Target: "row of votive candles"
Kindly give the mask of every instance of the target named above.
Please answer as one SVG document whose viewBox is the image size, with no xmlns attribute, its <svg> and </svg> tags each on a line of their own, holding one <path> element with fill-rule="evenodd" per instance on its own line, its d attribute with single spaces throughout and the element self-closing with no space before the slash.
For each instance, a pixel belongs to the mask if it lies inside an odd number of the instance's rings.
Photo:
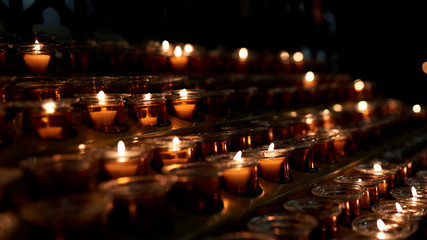
<svg viewBox="0 0 427 240">
<path fill-rule="evenodd" d="M 18 71 L 33 74 L 40 74 L 65 73 L 74 74 L 113 73 L 146 73 L 151 74 L 162 73 L 197 74 L 222 73 L 285 73 L 302 72 L 308 69 L 313 69 L 324 72 L 330 70 L 329 65 L 325 62 L 314 61 L 305 59 L 302 52 L 289 53 L 285 51 L 275 54 L 260 54 L 255 51 L 244 48 L 238 49 L 234 52 L 217 50 L 208 54 L 201 46 L 170 44 L 165 40 L 162 45 L 149 46 L 145 49 L 127 48 L 123 46 L 106 46 L 75 45 L 65 46 L 34 40 L 26 44 L 9 44 L 13 48 L 0 49 L 0 70 L 10 74 Z"/>
<path fill-rule="evenodd" d="M 148 138 L 128 145 L 120 141 L 117 146 L 94 149 L 81 149 L 80 152 L 59 154 L 51 156 L 24 159 L 19 164 L 29 185 L 27 191 L 20 192 L 13 198 L 23 220 L 45 230 L 59 231 L 59 235 L 76 234 L 93 227 L 92 223 L 101 217 L 102 213 L 107 214 L 107 222 L 118 232 L 132 235 L 157 236 L 170 233 L 173 229 L 174 220 L 169 205 L 171 203 L 189 212 L 213 214 L 221 211 L 224 207 L 221 196 L 222 189 L 237 196 L 250 197 L 259 196 L 264 190 L 260 184 L 258 177 L 277 183 L 286 183 L 293 180 L 289 174 L 289 163 L 302 160 L 302 154 L 296 150 L 297 146 L 288 141 L 277 141 L 267 146 L 230 153 L 210 156 L 203 161 L 193 161 L 189 158 L 194 153 L 200 136 Z M 292 199 L 283 203 L 286 210 L 297 212 L 298 219 L 293 218 L 293 214 L 276 214 L 269 216 L 259 216 L 249 221 L 248 226 L 251 230 L 279 238 L 290 235 L 299 239 L 307 239 L 311 236 L 321 239 L 332 239 L 339 236 L 339 225 L 350 226 L 360 234 L 374 237 L 385 235 L 384 239 L 404 238 L 416 231 L 416 220 L 420 220 L 425 214 L 426 179 L 420 174 L 414 179 L 414 172 L 427 167 L 415 158 L 403 158 L 396 156 L 387 158 L 379 158 L 356 166 L 355 171 L 335 177 L 333 183 L 318 184 L 310 190 L 315 196 L 308 198 Z M 378 227 L 361 228 L 361 224 L 372 224 L 370 218 L 381 219 L 386 226 L 385 230 Z M 281 231 L 275 228 L 285 227 L 296 222 L 302 222 L 292 227 L 304 227 L 304 231 Z M 389 209 L 390 201 L 394 196 L 402 210 Z M 371 210 L 379 214 L 365 216 L 360 213 L 362 209 Z M 416 185 L 416 191 L 410 194 L 405 184 Z M 107 207 L 110 202 L 114 203 L 112 209 Z M 396 211 L 396 217 L 390 217 L 392 212 Z M 280 221 L 284 223 L 280 225 L 274 224 Z"/>
</svg>

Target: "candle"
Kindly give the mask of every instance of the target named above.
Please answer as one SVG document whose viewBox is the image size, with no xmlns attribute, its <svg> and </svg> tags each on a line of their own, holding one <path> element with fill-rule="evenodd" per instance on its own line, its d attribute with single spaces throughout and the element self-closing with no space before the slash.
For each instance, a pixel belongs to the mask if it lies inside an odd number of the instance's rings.
<svg viewBox="0 0 427 240">
<path fill-rule="evenodd" d="M 45 74 L 47 70 L 51 57 L 47 52 L 43 51 L 42 50 L 42 49 L 44 45 L 39 43 L 37 39 L 32 47 L 32 51 L 29 52 L 23 55 L 23 57 L 24 61 L 30 72 L 30 73 L 35 74 Z"/>
<path fill-rule="evenodd" d="M 174 116 L 180 119 L 187 120 L 201 120 L 199 99 L 201 98 L 201 90 L 191 90 L 183 89 L 176 91 L 171 91 L 171 95 L 167 96 L 169 113 Z"/>
<path fill-rule="evenodd" d="M 165 100 L 165 94 L 152 94 L 148 93 L 146 94 L 141 94 L 133 95 L 127 100 L 129 117 L 136 122 L 137 122 L 144 126 L 165 126 L 171 123 L 166 119 Z"/>
<path fill-rule="evenodd" d="M 162 167 L 162 173 L 171 176 L 175 176 L 177 180 L 170 192 L 170 198 L 176 205 L 186 210 L 199 213 L 216 213 L 222 210 L 224 206 L 221 195 L 220 182 L 220 176 L 222 171 L 222 167 L 220 164 L 212 162 L 193 162 L 191 163 L 187 163 L 170 165 Z"/>
<path fill-rule="evenodd" d="M 182 50 L 181 46 L 176 46 L 174 51 L 174 55 L 169 58 L 172 70 L 179 73 L 186 72 L 188 68 L 188 56 L 184 56 Z"/>
<path fill-rule="evenodd" d="M 106 132 L 122 132 L 127 130 L 128 128 L 124 121 L 124 98 L 130 96 L 130 94 L 105 94 L 102 90 L 97 94 L 77 94 L 76 96 L 80 97 L 83 108 L 83 123 L 89 127 L 96 130 L 100 130 Z"/>
<path fill-rule="evenodd" d="M 415 202 L 427 203 L 427 189 L 417 189 L 413 186 L 408 186 L 404 187 L 400 187 L 394 188 L 390 191 L 391 196 L 392 196 L 399 201 L 403 200 L 407 200 Z"/>
<path fill-rule="evenodd" d="M 426 215 L 427 211 L 427 210 L 424 203 L 419 202 L 407 200 L 400 200 L 398 201 L 391 200 L 387 201 L 383 201 L 376 204 L 371 207 L 372 211 L 381 214 L 388 214 L 407 215 L 413 220 L 420 220 Z"/>
<path fill-rule="evenodd" d="M 317 172 L 318 168 L 315 165 L 312 146 L 316 141 L 316 139 L 312 137 L 311 138 L 303 137 L 301 134 L 300 137 L 298 137 L 294 138 L 293 142 L 294 148 L 291 153 L 290 160 L 290 166 L 295 169 L 297 170 L 311 172 Z"/>
<path fill-rule="evenodd" d="M 101 160 L 103 165 L 103 169 L 108 177 L 109 179 L 130 176 L 140 175 L 144 174 L 148 174 L 149 170 L 148 161 L 148 149 L 142 145 L 136 146 L 127 149 L 124 143 L 121 139 L 117 145 L 117 149 L 100 149 L 102 152 Z"/>
<path fill-rule="evenodd" d="M 363 173 L 370 174 L 385 176 L 385 181 L 381 181 L 379 184 L 379 188 L 380 196 L 385 198 L 389 198 L 390 196 L 390 190 L 394 188 L 395 184 L 395 174 L 396 174 L 398 170 L 397 165 L 388 163 L 383 163 L 372 161 L 372 162 L 365 164 L 360 164 L 355 167 L 358 171 Z"/>
<path fill-rule="evenodd" d="M 309 71 L 305 74 L 303 84 L 304 88 L 312 88 L 316 86 L 315 75 L 312 71 Z"/>
<path fill-rule="evenodd" d="M 295 66 L 295 71 L 299 73 L 302 73 L 304 70 L 304 56 L 302 52 L 294 52 L 292 56 L 292 60 Z"/>
</svg>

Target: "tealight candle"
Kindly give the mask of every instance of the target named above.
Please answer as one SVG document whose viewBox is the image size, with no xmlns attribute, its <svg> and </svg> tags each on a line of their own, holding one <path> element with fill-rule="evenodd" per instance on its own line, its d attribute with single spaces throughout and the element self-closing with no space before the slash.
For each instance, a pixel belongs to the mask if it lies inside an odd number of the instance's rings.
<svg viewBox="0 0 427 240">
<path fill-rule="evenodd" d="M 168 233 L 172 230 L 174 220 L 170 212 L 170 207 L 167 200 L 167 194 L 176 181 L 176 177 L 158 174 L 151 175 L 127 177 L 120 178 L 100 183 L 99 189 L 113 198 L 112 210 L 109 214 L 109 222 L 112 227 L 122 231 L 153 236 L 157 236 Z"/>
<path fill-rule="evenodd" d="M 355 184 L 329 183 L 331 184 L 321 184 L 312 188 L 312 193 L 319 197 L 323 197 L 333 200 L 331 199 L 342 201 L 344 208 L 340 216 L 340 223 L 347 226 L 351 224 L 352 220 L 361 215 L 360 201 L 362 197 L 366 190 L 365 188 L 359 185 Z"/>
<path fill-rule="evenodd" d="M 167 96 L 168 110 L 171 115 L 184 120 L 201 120 L 202 118 L 200 111 L 200 103 L 199 101 L 201 97 L 201 90 L 191 90 L 183 89 L 181 90 L 175 90 L 170 92 L 171 94 Z"/>
<path fill-rule="evenodd" d="M 103 148 L 99 150 L 103 152 L 100 158 L 102 165 L 104 171 L 109 178 L 116 178 L 130 176 L 140 175 L 144 175 L 149 173 L 148 157 L 148 148 L 142 145 L 134 146 L 126 148 L 124 143 L 121 139 L 117 145 L 117 149 Z"/>
<path fill-rule="evenodd" d="M 393 201 L 395 200 L 391 200 L 387 201 L 383 201 L 376 204 L 371 207 L 372 211 L 381 214 L 389 214 L 406 215 L 410 216 L 411 219 L 416 220 L 420 220 L 425 216 L 427 212 L 426 205 L 420 202 L 413 201 L 407 200 Z"/>
<path fill-rule="evenodd" d="M 181 73 L 186 72 L 188 69 L 188 64 L 189 60 L 187 55 L 186 57 L 182 50 L 181 46 L 176 46 L 173 55 L 169 57 L 169 61 L 172 69 L 174 72 Z"/>
<path fill-rule="evenodd" d="M 352 229 L 358 233 L 364 236 L 377 239 L 405 239 L 415 233 L 418 228 L 418 224 L 412 221 L 407 217 L 403 216 L 387 215 L 373 214 L 357 217 L 352 223 Z"/>
<path fill-rule="evenodd" d="M 152 94 L 149 93 L 145 94 L 132 95 L 127 101 L 129 118 L 145 126 L 165 126 L 170 124 L 170 120 L 169 122 L 166 118 L 165 100 L 166 102 L 165 94 Z"/>
<path fill-rule="evenodd" d="M 408 187 L 403 187 L 393 188 L 390 192 L 391 196 L 392 196 L 399 201 L 403 200 L 407 200 L 417 202 L 427 203 L 427 189 L 416 189 L 415 187 L 411 186 L 406 186 Z"/>
<path fill-rule="evenodd" d="M 231 130 L 230 141 L 230 151 L 236 151 L 256 148 L 264 145 L 268 143 L 268 127 L 260 127 L 241 126 L 231 127 L 225 127 L 221 130 Z"/>
<path fill-rule="evenodd" d="M 394 188 L 395 184 L 395 174 L 397 173 L 398 169 L 396 165 L 376 162 L 369 162 L 371 163 L 366 163 L 358 165 L 354 168 L 360 172 L 367 174 L 380 175 L 385 176 L 386 180 L 382 182 L 380 182 L 379 186 L 379 190 L 380 196 L 386 198 L 390 197 L 390 190 Z"/>
<path fill-rule="evenodd" d="M 31 45 L 27 45 L 20 47 L 20 51 L 21 51 L 23 55 L 23 59 L 28 69 L 31 74 L 45 74 L 47 71 L 53 50 L 51 49 L 52 47 L 48 45 L 39 43 L 38 40 L 35 40 L 35 43 Z"/>
<path fill-rule="evenodd" d="M 96 130 L 100 130 L 106 132 L 123 132 L 128 128 L 124 121 L 124 98 L 131 96 L 128 94 L 105 94 L 102 90 L 97 94 L 81 94 L 75 95 L 80 98 L 83 109 L 82 120 L 85 125 Z"/>
<path fill-rule="evenodd" d="M 333 164 L 337 163 L 337 159 L 335 150 L 334 145 L 335 137 L 337 136 L 337 132 L 335 130 L 329 129 L 330 130 L 323 129 L 319 129 L 314 132 L 310 132 L 307 136 L 313 136 L 318 140 L 312 145 L 313 151 L 313 155 L 316 161 L 323 162 Z"/>
</svg>

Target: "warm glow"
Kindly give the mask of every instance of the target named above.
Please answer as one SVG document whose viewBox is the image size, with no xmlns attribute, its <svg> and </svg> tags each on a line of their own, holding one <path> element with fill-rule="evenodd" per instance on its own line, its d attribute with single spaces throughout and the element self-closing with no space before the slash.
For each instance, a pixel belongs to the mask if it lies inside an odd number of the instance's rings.
<svg viewBox="0 0 427 240">
<path fill-rule="evenodd" d="M 415 104 L 412 108 L 413 112 L 416 113 L 420 113 L 421 111 L 421 106 L 419 104 Z"/>
<path fill-rule="evenodd" d="M 190 53 L 193 52 L 194 49 L 192 45 L 190 44 L 185 44 L 184 49 L 184 50 L 186 53 Z"/>
<path fill-rule="evenodd" d="M 363 90 L 365 86 L 364 82 L 362 80 L 358 79 L 354 81 L 354 89 L 359 92 Z"/>
<path fill-rule="evenodd" d="M 240 161 L 242 157 L 242 151 L 238 151 L 233 158 L 233 160 L 239 160 Z"/>
<path fill-rule="evenodd" d="M 403 211 L 402 207 L 401 206 L 397 201 L 395 204 L 397 212 L 402 213 Z"/>
<path fill-rule="evenodd" d="M 173 145 L 177 145 L 181 142 L 180 141 L 178 137 L 174 137 L 172 143 L 173 141 Z"/>
<path fill-rule="evenodd" d="M 422 71 L 427 74 L 427 61 L 425 62 L 423 62 L 422 65 Z"/>
<path fill-rule="evenodd" d="M 289 59 L 290 55 L 287 51 L 281 51 L 280 54 L 280 59 L 283 61 L 287 61 Z"/>
<path fill-rule="evenodd" d="M 305 75 L 305 80 L 308 82 L 312 82 L 314 80 L 315 76 L 313 72 L 312 71 L 308 71 Z"/>
<path fill-rule="evenodd" d="M 187 90 L 186 89 L 182 89 L 180 92 L 180 97 L 182 98 L 186 98 L 188 94 Z"/>
<path fill-rule="evenodd" d="M 130 182 L 130 178 L 128 177 L 121 177 L 117 179 L 117 183 L 120 184 L 128 184 L 126 183 Z"/>
<path fill-rule="evenodd" d="M 362 112 L 362 111 L 366 111 L 368 108 L 368 103 L 365 101 L 361 101 L 359 102 L 358 103 L 358 110 Z"/>
<path fill-rule="evenodd" d="M 39 44 L 38 40 L 35 40 L 34 50 L 38 52 L 41 50 L 41 44 Z"/>
<path fill-rule="evenodd" d="M 145 94 L 144 99 L 145 100 L 150 100 L 151 98 L 151 94 L 149 93 L 147 94 Z"/>
<path fill-rule="evenodd" d="M 323 112 L 324 115 L 329 115 L 330 113 L 331 112 L 327 109 L 324 109 Z"/>
<path fill-rule="evenodd" d="M 275 146 L 274 143 L 271 143 L 268 148 L 268 151 L 273 151 Z"/>
<path fill-rule="evenodd" d="M 101 101 L 105 101 L 105 94 L 102 90 L 100 91 L 99 92 L 97 95 L 98 100 Z"/>
<path fill-rule="evenodd" d="M 386 230 L 386 226 L 383 220 L 382 219 L 378 219 L 377 222 L 377 226 L 380 231 L 384 231 Z"/>
<path fill-rule="evenodd" d="M 295 52 L 293 55 L 293 61 L 296 62 L 302 62 L 304 58 L 304 56 L 302 52 Z"/>
<path fill-rule="evenodd" d="M 166 50 L 164 51 L 169 50 L 170 46 L 169 42 L 166 40 L 165 39 L 162 43 L 162 46 L 163 50 Z"/>
<path fill-rule="evenodd" d="M 79 150 L 85 150 L 86 146 L 85 144 L 79 144 L 78 147 Z"/>
<path fill-rule="evenodd" d="M 415 187 L 412 186 L 411 189 L 412 196 L 416 198 L 418 197 L 417 191 L 416 191 Z"/>
<path fill-rule="evenodd" d="M 363 180 L 359 178 L 357 181 L 357 182 L 361 183 Z"/>
<path fill-rule="evenodd" d="M 375 171 L 382 171 L 382 168 L 380 164 L 374 164 L 374 168 L 373 166 L 374 170 Z"/>
<path fill-rule="evenodd" d="M 343 108 L 341 104 L 336 104 L 334 105 L 333 105 L 332 109 L 336 112 L 341 112 Z"/>
<path fill-rule="evenodd" d="M 49 102 L 45 104 L 41 107 L 46 111 L 47 114 L 51 114 L 55 112 L 56 104 L 53 102 Z"/>
<path fill-rule="evenodd" d="M 177 57 L 181 57 L 182 55 L 182 50 L 180 46 L 177 46 L 174 51 L 175 56 Z"/>
<path fill-rule="evenodd" d="M 314 120 L 313 115 L 312 114 L 308 114 L 304 117 L 306 117 L 305 122 L 309 125 L 313 124 Z"/>
<path fill-rule="evenodd" d="M 294 111 L 290 112 L 290 114 L 291 117 L 296 117 L 297 115 L 298 114 Z"/>
<path fill-rule="evenodd" d="M 240 60 L 243 61 L 247 60 L 248 56 L 248 50 L 245 48 L 240 48 L 238 53 L 239 57 Z"/>
<path fill-rule="evenodd" d="M 117 148 L 118 156 L 124 156 L 126 151 L 124 142 L 121 139 L 118 143 Z"/>
</svg>

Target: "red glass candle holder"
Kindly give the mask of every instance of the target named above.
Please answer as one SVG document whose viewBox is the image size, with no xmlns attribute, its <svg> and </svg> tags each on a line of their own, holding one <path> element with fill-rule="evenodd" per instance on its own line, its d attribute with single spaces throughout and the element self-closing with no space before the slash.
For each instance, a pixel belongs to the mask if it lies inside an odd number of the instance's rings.
<svg viewBox="0 0 427 240">
<path fill-rule="evenodd" d="M 356 170 L 362 173 L 368 174 L 385 176 L 386 180 L 381 182 L 380 181 L 379 187 L 380 197 L 386 198 L 390 198 L 390 190 L 394 188 L 395 186 L 396 173 L 397 173 L 399 169 L 397 165 L 378 162 L 370 162 L 368 163 L 360 164 L 355 167 Z"/>
<path fill-rule="evenodd" d="M 338 133 L 336 137 L 335 136 L 334 145 L 335 153 L 339 156 L 348 156 L 354 154 L 354 150 L 352 141 L 352 134 L 351 129 L 345 128 L 341 129 L 337 129 Z"/>
<path fill-rule="evenodd" d="M 277 142 L 266 146 L 252 150 L 247 151 L 248 153 L 254 151 L 262 156 L 258 159 L 258 171 L 261 178 L 271 181 L 275 182 L 284 183 L 288 183 L 292 181 L 292 177 L 290 172 L 289 163 L 289 157 L 290 153 L 294 148 L 294 146 L 290 145 L 281 144 Z"/>
<path fill-rule="evenodd" d="M 37 157 L 38 158 L 31 157 L 20 162 L 20 166 L 24 169 L 25 174 L 30 183 L 30 188 L 28 192 L 29 198 L 34 199 L 77 193 L 83 193 L 93 191 L 97 183 L 97 177 L 99 170 L 99 166 L 95 156 L 89 153 L 84 154 L 74 153 L 66 153 L 49 156 Z"/>
<path fill-rule="evenodd" d="M 99 151 L 99 155 L 101 168 L 101 179 L 112 179 L 122 177 L 134 176 L 139 175 L 146 175 L 150 173 L 150 169 L 148 159 L 151 149 L 147 146 L 142 144 L 126 146 L 123 141 L 119 141 L 119 143 L 114 147 L 111 146 L 97 149 Z"/>
<path fill-rule="evenodd" d="M 284 208 L 292 212 L 298 212 L 311 215 L 317 218 L 319 223 L 319 227 L 313 230 L 311 236 L 317 239 L 331 239 L 335 238 L 339 236 L 339 216 L 341 213 L 343 208 L 343 204 L 338 201 L 322 198 L 302 198 L 289 200 L 283 204 Z"/>
<path fill-rule="evenodd" d="M 313 132 L 308 133 L 308 136 L 316 137 L 317 141 L 312 145 L 313 151 L 314 159 L 320 162 L 325 162 L 330 164 L 334 164 L 337 163 L 338 159 L 337 159 L 335 150 L 334 145 L 335 137 L 337 136 L 337 132 L 333 129 L 320 129 L 320 128 Z"/>
<path fill-rule="evenodd" d="M 137 76 L 133 76 L 125 77 L 120 79 L 118 84 L 122 93 L 127 93 L 134 95 L 141 94 L 146 94 L 152 92 L 154 89 L 153 84 L 158 80 L 158 76 L 150 75 L 135 75 Z"/>
<path fill-rule="evenodd" d="M 205 213 L 215 213 L 221 211 L 224 207 L 221 196 L 220 177 L 222 169 L 220 164 L 209 162 L 192 162 L 194 163 L 175 164 L 162 167 L 162 173 L 167 175 L 176 177 L 177 181 L 172 188 L 169 195 L 171 201 L 180 207 L 190 212 Z"/>
<path fill-rule="evenodd" d="M 335 177 L 334 180 L 339 183 L 356 184 L 360 185 L 366 188 L 368 190 L 364 194 L 361 199 L 361 207 L 365 209 L 371 209 L 372 206 L 380 202 L 379 185 L 385 182 L 385 176 L 378 175 L 364 174 L 352 174 L 350 175 L 343 175 Z"/>
<path fill-rule="evenodd" d="M 173 50 L 168 41 L 159 42 L 159 41 L 150 40 L 142 44 L 140 49 L 141 55 L 140 59 L 143 70 L 144 73 L 149 74 L 158 74 L 163 73 L 167 71 L 168 57 L 173 54 Z"/>
<path fill-rule="evenodd" d="M 173 224 L 174 220 L 171 214 L 169 204 L 167 199 L 167 195 L 177 178 L 165 175 L 155 174 L 153 175 L 128 177 L 124 177 L 100 183 L 99 188 L 101 191 L 111 196 L 113 200 L 112 209 L 108 217 L 109 226 L 122 232 L 130 233 L 130 235 L 159 236 L 173 231 Z"/>
<path fill-rule="evenodd" d="M 34 43 L 25 44 L 18 46 L 18 53 L 22 58 L 22 64 L 26 72 L 31 74 L 40 75 L 46 75 L 49 69 L 52 69 L 53 63 L 55 58 L 55 54 L 56 48 L 54 44 L 45 42 L 40 42 L 36 39 Z"/>
<path fill-rule="evenodd" d="M 234 97 L 235 89 L 225 89 L 223 90 L 213 90 L 207 91 L 203 93 L 202 104 L 202 111 L 206 113 L 221 117 L 232 117 L 234 114 L 233 106 L 234 102 Z"/>
<path fill-rule="evenodd" d="M 38 81 L 29 81 L 17 83 L 16 82 L 15 87 L 24 91 L 24 95 L 26 100 L 39 100 L 50 99 L 59 100 L 72 97 L 73 93 L 72 92 L 72 86 L 67 81 L 52 79 L 46 81 L 42 80 Z"/>
<path fill-rule="evenodd" d="M 202 137 L 201 144 L 201 151 L 203 158 L 205 158 L 209 156 L 223 154 L 228 153 L 230 150 L 230 137 L 231 133 L 227 131 L 220 131 L 218 132 L 202 132 L 200 135 L 201 139 Z"/>
<path fill-rule="evenodd" d="M 72 126 L 72 118 L 71 114 L 74 104 L 78 102 L 77 99 L 69 98 L 56 101 L 50 100 L 37 101 L 37 102 L 30 101 L 14 102 L 16 106 L 24 109 L 24 113 L 23 130 L 29 134 L 43 140 L 62 140 L 74 137 L 76 133 Z"/>
<path fill-rule="evenodd" d="M 301 171 L 312 172 L 316 172 L 319 170 L 315 164 L 313 153 L 313 145 L 317 140 L 312 137 L 307 138 L 303 137 L 294 137 L 292 144 L 295 148 L 292 151 L 290 157 L 290 165 L 293 169 Z"/>
<path fill-rule="evenodd" d="M 80 42 L 74 41 L 69 44 L 66 48 L 64 52 L 67 53 L 65 57 L 67 58 L 68 67 L 68 71 L 72 74 L 88 74 L 96 72 L 96 47 L 92 40 L 88 40 L 85 42 Z"/>
<path fill-rule="evenodd" d="M 77 94 L 76 96 L 80 98 L 80 103 L 82 106 L 82 120 L 83 124 L 90 128 L 101 131 L 105 132 L 114 133 L 127 131 L 128 127 L 125 123 L 124 116 L 124 107 L 125 97 L 129 97 L 129 94 L 105 94 L 101 91 L 97 94 Z"/>
<path fill-rule="evenodd" d="M 203 117 L 200 110 L 201 106 L 201 90 L 192 89 L 190 90 L 183 89 L 181 90 L 170 91 L 171 94 L 166 97 L 167 101 L 166 100 L 167 105 L 168 113 L 173 116 L 183 120 L 196 121 L 202 121 Z"/>
<path fill-rule="evenodd" d="M 258 216 L 251 218 L 247 223 L 247 227 L 252 231 L 256 232 L 272 234 L 279 239 L 302 240 L 309 240 L 312 232 L 319 224 L 316 218 L 310 215 L 301 213 L 295 213 L 291 215 L 286 213 L 281 214 L 273 214 Z"/>
<path fill-rule="evenodd" d="M 260 127 L 254 126 L 256 127 L 246 126 L 232 126 L 228 127 L 223 127 L 222 130 L 227 130 L 231 131 L 230 140 L 230 151 L 236 151 L 248 149 L 255 148 L 268 144 L 269 144 L 269 139 L 268 135 L 269 135 L 268 127 Z"/>
<path fill-rule="evenodd" d="M 145 141 L 153 147 L 153 159 L 150 164 L 153 169 L 160 172 L 163 167 L 169 165 L 187 163 L 197 161 L 196 154 L 197 143 L 201 142 L 201 138 L 187 139 L 182 137 L 172 136 L 162 137 L 154 139 L 148 139 Z"/>
<path fill-rule="evenodd" d="M 360 201 L 362 197 L 366 190 L 366 188 L 356 184 L 328 183 L 330 184 L 321 184 L 312 188 L 312 193 L 317 196 L 340 201 L 343 202 L 344 207 L 342 212 L 339 217 L 340 219 L 340 223 L 344 225 L 349 226 L 353 220 L 357 217 L 361 216 L 361 210 Z"/>
<path fill-rule="evenodd" d="M 129 118 L 138 123 L 144 126 L 165 126 L 170 125 L 170 121 L 166 117 L 166 106 L 165 108 L 166 97 L 165 99 L 166 94 L 156 93 L 152 94 L 148 93 L 146 94 L 139 94 L 133 95 L 127 99 L 128 112 Z"/>
<path fill-rule="evenodd" d="M 98 94 L 101 90 L 105 93 L 122 93 L 120 87 L 121 82 L 124 81 L 123 77 L 117 76 L 93 76 L 89 77 L 75 77 L 69 79 L 69 83 L 75 85 L 74 90 L 75 94 Z"/>
<path fill-rule="evenodd" d="M 176 44 L 174 47 L 173 55 L 172 53 L 168 58 L 168 62 L 171 72 L 175 74 L 188 74 L 189 68 L 189 54 L 190 54 L 185 48 L 183 44 Z"/>
</svg>

